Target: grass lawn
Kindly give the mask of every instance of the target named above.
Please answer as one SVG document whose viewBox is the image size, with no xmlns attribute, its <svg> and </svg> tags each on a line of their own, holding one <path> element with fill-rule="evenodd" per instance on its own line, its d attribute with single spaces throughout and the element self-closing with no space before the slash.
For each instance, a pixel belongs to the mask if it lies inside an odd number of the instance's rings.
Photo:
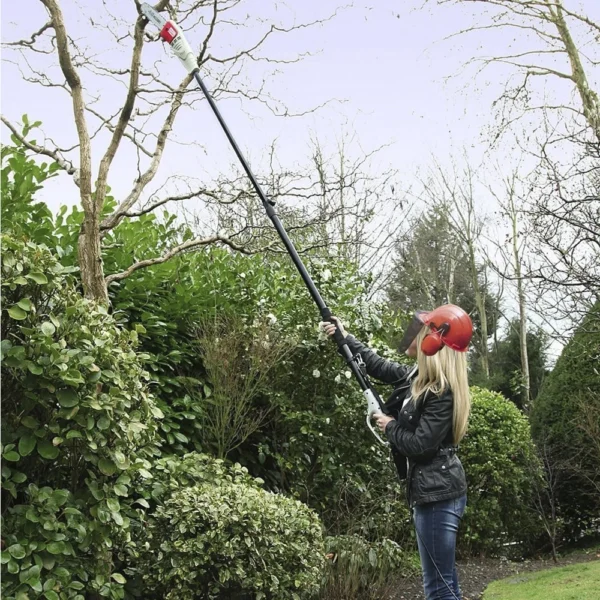
<svg viewBox="0 0 600 600">
<path fill-rule="evenodd" d="M 491 583 L 484 593 L 483 600 L 598 600 L 600 596 L 600 560 L 530 573 L 525 573 Z"/>
</svg>

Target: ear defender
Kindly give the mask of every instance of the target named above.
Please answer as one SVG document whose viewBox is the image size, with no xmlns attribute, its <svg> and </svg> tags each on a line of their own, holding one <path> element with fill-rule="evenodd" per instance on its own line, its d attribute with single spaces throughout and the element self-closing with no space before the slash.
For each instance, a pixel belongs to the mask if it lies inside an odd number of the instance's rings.
<svg viewBox="0 0 600 600">
<path fill-rule="evenodd" d="M 439 331 L 435 330 L 424 338 L 421 344 L 421 349 L 423 353 L 427 356 L 432 356 L 442 349 L 444 342 L 441 335 Z"/>
</svg>

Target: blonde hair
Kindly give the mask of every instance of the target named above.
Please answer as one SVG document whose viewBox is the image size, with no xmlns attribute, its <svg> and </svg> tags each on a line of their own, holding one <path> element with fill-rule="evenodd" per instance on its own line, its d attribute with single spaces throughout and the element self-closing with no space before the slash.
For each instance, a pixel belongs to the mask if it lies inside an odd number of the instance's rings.
<svg viewBox="0 0 600 600">
<path fill-rule="evenodd" d="M 466 433 L 471 405 L 467 373 L 467 364 L 466 353 L 456 351 L 445 346 L 433 356 L 426 356 L 421 349 L 421 343 L 430 330 L 425 325 L 416 337 L 417 351 L 418 374 L 412 384 L 411 393 L 416 402 L 423 401 L 426 392 L 430 392 L 436 395 L 441 395 L 448 387 L 453 392 L 453 443 L 458 444 Z"/>
</svg>

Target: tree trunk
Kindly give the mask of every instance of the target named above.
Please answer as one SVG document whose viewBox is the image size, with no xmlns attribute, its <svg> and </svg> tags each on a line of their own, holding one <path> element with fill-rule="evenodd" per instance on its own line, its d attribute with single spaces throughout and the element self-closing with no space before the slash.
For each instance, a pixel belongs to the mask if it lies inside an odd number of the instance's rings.
<svg viewBox="0 0 600 600">
<path fill-rule="evenodd" d="M 527 327 L 526 306 L 523 282 L 521 272 L 521 267 L 516 242 L 513 242 L 515 257 L 515 268 L 517 279 L 517 286 L 519 307 L 520 323 L 520 344 L 521 364 L 523 380 L 522 389 L 522 407 L 527 409 L 530 399 L 530 376 L 528 358 L 527 333 Z"/>
<path fill-rule="evenodd" d="M 81 79 L 70 55 L 69 40 L 60 6 L 57 0 L 42 0 L 51 17 L 56 36 L 56 46 L 61 68 L 71 92 L 74 118 L 79 141 L 80 166 L 77 179 L 84 216 L 78 243 L 78 256 L 83 288 L 86 297 L 108 304 L 108 298 L 101 256 L 99 217 L 101 205 L 92 192 L 92 175 L 91 142 L 86 122 L 85 104 Z"/>
<path fill-rule="evenodd" d="M 527 336 L 527 323 L 525 294 L 522 275 L 521 260 L 519 252 L 518 237 L 518 216 L 514 201 L 514 189 L 510 189 L 509 205 L 512 229 L 513 254 L 515 274 L 517 283 L 517 287 L 519 310 L 519 325 L 522 384 L 521 394 L 522 400 L 522 409 L 528 409 L 530 398 L 530 377 L 528 357 Z"/>
<path fill-rule="evenodd" d="M 455 277 L 456 264 L 456 260 L 455 256 L 451 256 L 449 260 L 450 265 L 449 270 L 448 288 L 447 299 L 448 303 L 453 304 L 455 303 L 454 291 Z"/>
<path fill-rule="evenodd" d="M 579 52 L 572 37 L 564 16 L 560 0 L 554 0 L 549 9 L 552 16 L 551 18 L 556 27 L 570 61 L 572 78 L 581 99 L 583 107 L 583 113 L 599 142 L 600 142 L 600 101 L 596 92 L 590 88 L 583 65 L 581 61 Z M 549 4 L 549 0 L 545 1 Z"/>
<path fill-rule="evenodd" d="M 93 214 L 87 213 L 81 228 L 78 241 L 78 258 L 85 297 L 96 300 L 103 303 L 108 304 L 108 297 L 106 284 L 103 269 L 103 264 L 101 256 L 101 247 L 99 231 L 99 219 Z"/>
<path fill-rule="evenodd" d="M 468 246 L 469 252 L 471 273 L 476 304 L 480 316 L 481 328 L 481 342 L 480 346 L 481 356 L 481 366 L 486 378 L 489 378 L 489 359 L 487 342 L 488 338 L 487 315 L 485 303 L 485 298 L 481 290 L 478 279 L 477 269 L 474 246 L 474 241 L 470 235 L 466 239 Z"/>
</svg>

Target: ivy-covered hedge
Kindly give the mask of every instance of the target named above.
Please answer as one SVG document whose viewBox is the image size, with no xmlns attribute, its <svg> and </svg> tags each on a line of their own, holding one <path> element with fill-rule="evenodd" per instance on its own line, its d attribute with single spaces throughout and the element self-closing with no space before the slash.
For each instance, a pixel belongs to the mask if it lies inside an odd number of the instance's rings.
<svg viewBox="0 0 600 600">
<path fill-rule="evenodd" d="M 527 418 L 517 409 L 515 405 L 500 394 L 481 388 L 471 387 L 472 409 L 468 432 L 461 445 L 460 457 L 465 469 L 468 483 L 468 502 L 460 532 L 460 542 L 462 550 L 471 553 L 493 553 L 500 549 L 504 543 L 531 540 L 539 534 L 539 524 L 531 508 L 532 478 L 536 476 L 536 458 Z"/>
<path fill-rule="evenodd" d="M 131 527 L 141 516 L 132 484 L 132 475 L 149 473 L 153 456 L 159 451 L 154 441 L 157 418 L 162 417 L 147 390 L 147 375 L 135 350 L 138 333 L 118 327 L 105 308 L 82 298 L 55 257 L 44 247 L 2 235 L 2 533 L 5 549 L 2 553 L 2 595 L 5 599 L 43 597 L 49 600 L 82 599 L 94 591 L 102 597 L 123 598 L 125 580 L 116 551 L 131 543 Z"/>
</svg>

